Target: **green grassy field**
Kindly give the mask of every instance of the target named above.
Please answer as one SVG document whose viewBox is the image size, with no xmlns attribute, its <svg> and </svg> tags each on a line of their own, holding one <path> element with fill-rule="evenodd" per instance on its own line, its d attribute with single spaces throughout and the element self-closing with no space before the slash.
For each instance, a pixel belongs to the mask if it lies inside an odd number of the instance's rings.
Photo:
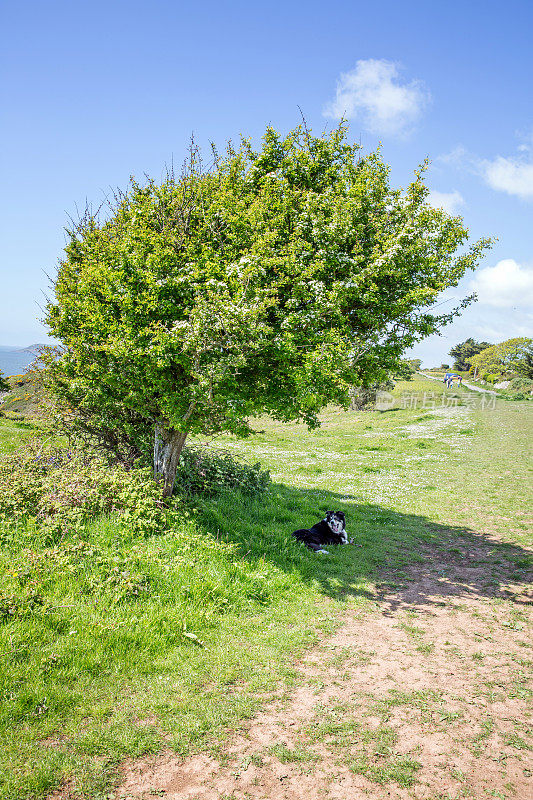
<svg viewBox="0 0 533 800">
<path fill-rule="evenodd" d="M 72 534 L 53 546 L 35 528 L 2 534 L 0 565 L 2 593 L 0 644 L 3 668 L 0 678 L 0 799 L 44 798 L 52 789 L 66 784 L 81 797 L 105 798 L 115 767 L 125 759 L 171 747 L 181 754 L 219 746 L 234 723 L 255 713 L 274 690 L 296 682 L 295 658 L 338 624 L 346 607 L 369 607 L 379 581 L 402 584 L 406 568 L 421 559 L 420 547 L 447 542 L 455 536 L 463 548 L 495 534 L 500 541 L 486 546 L 516 564 L 517 581 L 529 556 L 531 495 L 531 405 L 498 402 L 494 409 L 457 404 L 432 381 L 419 380 L 395 387 L 400 407 L 384 413 L 327 410 L 317 431 L 260 419 L 255 437 L 240 442 L 223 436 L 216 442 L 270 468 L 274 482 L 267 496 L 250 499 L 231 492 L 215 498 L 192 497 L 181 525 L 161 535 L 143 538 L 112 518 L 96 519 L 81 538 Z M 311 524 L 329 508 L 345 510 L 349 532 L 361 547 L 332 548 L 328 557 L 317 557 L 290 539 L 292 529 Z M 27 425 L 0 418 L 0 448 L 8 452 L 28 431 Z M 464 400 L 467 390 L 454 392 Z"/>
</svg>

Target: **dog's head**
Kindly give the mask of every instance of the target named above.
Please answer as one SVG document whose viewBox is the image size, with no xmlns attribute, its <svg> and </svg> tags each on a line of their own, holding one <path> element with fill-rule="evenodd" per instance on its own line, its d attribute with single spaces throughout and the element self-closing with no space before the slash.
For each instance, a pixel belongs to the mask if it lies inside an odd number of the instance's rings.
<svg viewBox="0 0 533 800">
<path fill-rule="evenodd" d="M 326 514 L 325 521 L 328 525 L 334 534 L 342 534 L 345 528 L 345 516 L 344 512 L 340 511 L 327 511 Z"/>
</svg>

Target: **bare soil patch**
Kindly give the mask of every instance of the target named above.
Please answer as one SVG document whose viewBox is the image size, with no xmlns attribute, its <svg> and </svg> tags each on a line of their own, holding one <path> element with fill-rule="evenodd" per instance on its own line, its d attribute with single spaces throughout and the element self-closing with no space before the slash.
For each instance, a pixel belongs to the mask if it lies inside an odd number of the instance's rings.
<svg viewBox="0 0 533 800">
<path fill-rule="evenodd" d="M 530 600 L 523 572 L 517 572 L 516 560 L 503 558 L 497 541 L 481 536 L 477 547 L 468 538 L 468 552 L 452 537 L 439 548 L 423 548 L 420 561 L 396 575 L 385 575 L 375 592 L 375 601 L 364 610 L 351 609 L 336 634 L 314 649 L 298 664 L 299 688 L 270 702 L 260 714 L 230 735 L 222 751 L 194 755 L 184 761 L 170 751 L 122 765 L 115 797 L 120 800 L 161 797 L 171 800 L 246 800 L 319 800 L 382 800 L 386 798 L 433 800 L 529 797 L 533 772 L 527 703 L 531 653 L 528 623 Z"/>
</svg>

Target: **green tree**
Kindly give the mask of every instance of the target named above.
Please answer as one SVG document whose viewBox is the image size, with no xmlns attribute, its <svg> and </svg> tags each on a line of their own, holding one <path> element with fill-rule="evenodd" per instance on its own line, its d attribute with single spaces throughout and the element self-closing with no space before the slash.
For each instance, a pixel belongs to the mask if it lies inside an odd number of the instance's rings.
<svg viewBox="0 0 533 800">
<path fill-rule="evenodd" d="M 405 350 L 451 321 L 474 298 L 467 298 L 446 315 L 433 313 L 434 299 L 476 265 L 491 241 L 482 239 L 457 255 L 469 236 L 461 220 L 429 205 L 421 167 L 405 191 L 389 186 L 389 169 L 378 152 L 362 157 L 359 146 L 348 143 L 345 124 L 317 138 L 302 125 L 283 138 L 269 126 L 258 151 L 245 139 L 236 150 L 230 145 L 221 157 L 215 150 L 212 169 L 204 170 L 195 146 L 180 177 L 171 174 L 159 185 L 150 179 L 143 187 L 133 180 L 127 192 L 116 197 L 103 220 L 89 212 L 73 229 L 54 285 L 55 299 L 47 305 L 49 332 L 63 343 L 61 355 L 50 363 L 48 382 L 62 411 L 80 419 L 96 414 L 110 430 L 142 430 L 155 436 L 153 471 L 165 481 L 165 494 L 171 494 L 180 453 L 187 435 L 223 431 L 246 436 L 252 416 L 266 412 L 283 421 L 299 420 L 316 427 L 319 411 L 328 403 L 349 404 L 349 388 L 387 379 Z"/>
<path fill-rule="evenodd" d="M 516 363 L 525 358 L 530 351 L 533 340 L 526 337 L 517 337 L 505 341 L 485 349 L 468 360 L 473 370 L 477 369 L 478 373 L 502 377 L 510 377 L 517 372 Z"/>
<path fill-rule="evenodd" d="M 421 363 L 421 359 L 409 360 L 399 359 L 393 371 L 387 375 L 382 374 L 380 380 L 370 380 L 367 374 L 365 384 L 352 387 L 349 392 L 350 402 L 350 408 L 353 410 L 361 410 L 373 406 L 376 402 L 377 396 L 379 392 L 387 392 L 393 389 L 396 381 L 411 381 Z"/>
<path fill-rule="evenodd" d="M 10 391 L 11 388 L 9 384 L 6 380 L 2 372 L 0 370 L 0 392 L 5 392 Z"/>
<path fill-rule="evenodd" d="M 399 362 L 391 377 L 392 380 L 405 380 L 409 381 L 413 379 L 414 375 L 418 369 L 413 366 L 412 361 L 404 360 L 402 358 Z M 419 364 L 422 362 L 418 362 Z"/>
<path fill-rule="evenodd" d="M 527 379 L 533 380 L 533 344 L 531 344 L 522 351 L 522 357 L 512 364 L 512 367 L 518 375 L 522 376 Z"/>
<path fill-rule="evenodd" d="M 485 349 L 491 347 L 491 343 L 485 342 L 476 342 L 473 338 L 469 338 L 463 342 L 458 344 L 449 351 L 449 354 L 455 359 L 453 367 L 455 370 L 462 371 L 468 371 L 470 364 L 469 359 Z"/>
</svg>

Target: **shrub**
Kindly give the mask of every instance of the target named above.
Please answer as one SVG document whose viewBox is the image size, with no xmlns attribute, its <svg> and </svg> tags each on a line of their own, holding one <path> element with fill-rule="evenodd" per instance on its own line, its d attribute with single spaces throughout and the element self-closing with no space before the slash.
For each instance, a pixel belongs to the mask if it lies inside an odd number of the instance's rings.
<svg viewBox="0 0 533 800">
<path fill-rule="evenodd" d="M 533 380 L 521 376 L 517 376 L 511 380 L 504 394 L 504 399 L 515 400 L 527 400 L 532 399 L 533 391 Z"/>
<path fill-rule="evenodd" d="M 181 454 L 176 480 L 176 487 L 178 491 L 211 495 L 225 489 L 237 489 L 246 494 L 255 494 L 263 492 L 270 482 L 270 476 L 268 471 L 262 470 L 259 463 L 250 465 L 237 459 L 230 452 L 222 450 L 215 450 L 190 445 L 184 447 Z"/>
<path fill-rule="evenodd" d="M 144 467 L 127 470 L 120 466 L 110 464 L 103 456 L 79 450 L 46 446 L 38 439 L 31 439 L 22 448 L 0 459 L 0 524 L 24 523 L 32 518 L 54 540 L 69 530 L 80 530 L 91 519 L 101 514 L 117 513 L 137 532 L 153 533 L 171 521 L 168 517 L 174 513 L 173 508 L 162 501 L 160 485 L 153 481 L 149 469 Z"/>
<path fill-rule="evenodd" d="M 350 406 L 352 410 L 363 410 L 373 407 L 376 402 L 378 391 L 391 391 L 394 387 L 394 382 L 390 380 L 386 380 L 381 382 L 376 382 L 363 387 L 353 387 L 350 391 Z"/>
<path fill-rule="evenodd" d="M 175 520 L 179 499 L 163 500 L 162 485 L 153 480 L 150 468 L 144 466 L 127 469 L 122 465 L 110 463 L 102 454 L 81 449 L 50 446 L 37 438 L 27 441 L 21 449 L 0 458 L 0 522 L 9 525 L 28 522 L 31 518 L 49 535 L 52 543 L 69 531 L 79 531 L 92 519 L 102 514 L 117 513 L 134 531 L 151 534 L 169 527 Z M 189 446 L 182 452 L 176 488 L 184 493 L 201 493 L 209 495 L 229 488 L 252 494 L 264 491 L 271 479 L 258 463 L 252 466 L 236 460 L 230 453 Z"/>
<path fill-rule="evenodd" d="M 512 379 L 507 389 L 508 392 L 518 392 L 526 394 L 531 394 L 533 391 L 533 379 L 529 379 L 525 377 L 519 377 Z"/>
</svg>

